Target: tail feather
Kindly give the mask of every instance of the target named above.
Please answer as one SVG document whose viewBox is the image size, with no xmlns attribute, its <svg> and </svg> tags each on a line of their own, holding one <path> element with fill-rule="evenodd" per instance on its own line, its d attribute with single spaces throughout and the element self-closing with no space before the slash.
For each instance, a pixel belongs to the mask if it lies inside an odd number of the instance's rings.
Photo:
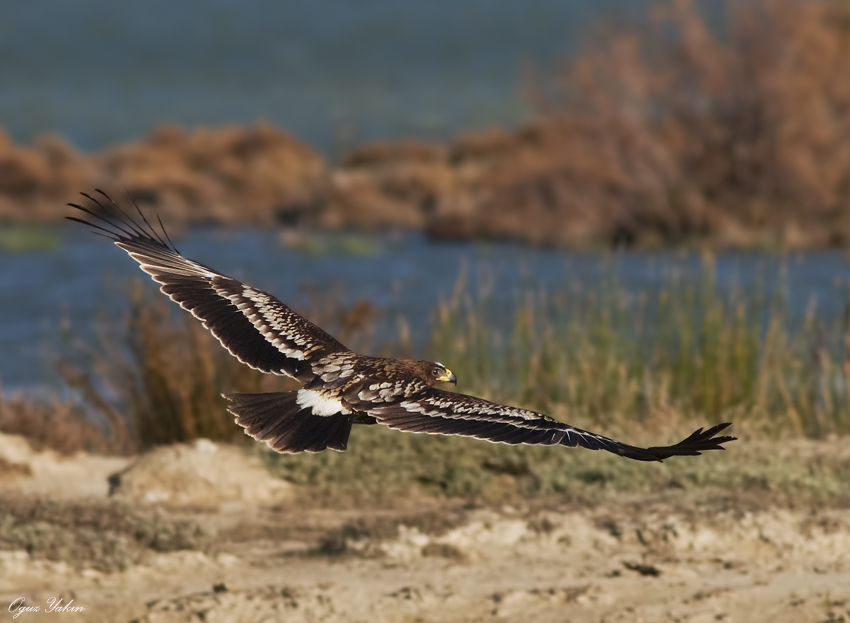
<svg viewBox="0 0 850 623">
<path fill-rule="evenodd" d="M 272 448 L 280 453 L 317 452 L 330 448 L 339 452 L 346 449 L 352 423 L 351 416 L 343 414 L 324 416 L 314 415 L 310 408 L 305 408 L 297 403 L 297 391 L 289 392 L 259 393 L 230 393 L 222 396 L 231 403 L 227 409 L 235 416 L 237 424 L 243 427 L 248 435 L 259 441 L 263 441 Z"/>
</svg>

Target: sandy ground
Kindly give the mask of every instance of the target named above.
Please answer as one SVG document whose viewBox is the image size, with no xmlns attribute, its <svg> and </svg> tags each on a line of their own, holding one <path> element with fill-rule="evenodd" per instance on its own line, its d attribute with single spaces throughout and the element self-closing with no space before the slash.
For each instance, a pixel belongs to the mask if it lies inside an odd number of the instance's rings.
<svg viewBox="0 0 850 623">
<path fill-rule="evenodd" d="M 206 444 L 162 450 L 139 461 L 82 456 L 70 459 L 30 451 L 13 438 L 0 436 L 0 493 L 8 500 L 34 495 L 81 507 L 117 504 L 146 508 L 160 517 L 186 519 L 203 526 L 210 538 L 194 549 L 162 552 L 146 551 L 121 570 L 99 571 L 97 561 L 79 564 L 72 559 L 48 559 L 23 549 L 0 551 L 0 620 L 175 623 L 180 622 L 342 622 L 627 621 L 850 622 L 850 513 L 840 508 L 798 508 L 730 498 L 692 503 L 667 495 L 649 501 L 633 499 L 586 508 L 550 500 L 505 507 L 413 498 L 363 507 L 323 505 L 270 477 L 240 453 Z M 85 609 L 77 612 L 45 612 L 52 597 Z M 22 597 L 39 612 L 8 613 L 9 605 Z M 123 471 L 120 482 L 113 478 L 114 495 L 107 500 L 109 475 Z M 226 486 L 240 475 L 253 483 L 248 487 Z M 220 494 L 208 484 L 223 481 Z"/>
</svg>

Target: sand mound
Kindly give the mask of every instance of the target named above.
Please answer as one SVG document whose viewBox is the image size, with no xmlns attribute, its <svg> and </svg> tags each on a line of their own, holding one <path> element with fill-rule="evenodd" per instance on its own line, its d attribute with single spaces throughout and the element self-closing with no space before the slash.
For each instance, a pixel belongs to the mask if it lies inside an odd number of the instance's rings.
<svg viewBox="0 0 850 623">
<path fill-rule="evenodd" d="M 273 503 L 289 497 L 293 494 L 293 485 L 269 475 L 258 458 L 249 456 L 239 448 L 216 444 L 208 440 L 202 439 L 191 443 L 158 448 L 142 456 L 130 466 L 110 477 L 111 492 L 115 496 L 139 503 L 178 506 L 216 507 L 228 503 Z"/>
<path fill-rule="evenodd" d="M 117 471 L 125 468 L 132 459 L 124 457 L 107 457 L 90 455 L 83 453 L 68 457 L 49 450 L 41 451 L 34 451 L 24 437 L 0 433 L 0 492 L 17 492 L 34 495 L 41 495 L 64 499 L 79 497 L 105 497 L 108 493 L 108 477 Z"/>
</svg>

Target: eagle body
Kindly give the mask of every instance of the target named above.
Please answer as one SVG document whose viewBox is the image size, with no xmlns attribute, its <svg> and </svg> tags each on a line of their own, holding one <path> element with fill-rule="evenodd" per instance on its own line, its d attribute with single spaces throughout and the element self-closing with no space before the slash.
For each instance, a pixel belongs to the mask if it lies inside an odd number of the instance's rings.
<svg viewBox="0 0 850 623">
<path fill-rule="evenodd" d="M 160 286 L 161 291 L 200 320 L 231 354 L 245 364 L 266 373 L 294 377 L 303 387 L 289 392 L 223 394 L 236 421 L 249 435 L 282 453 L 317 452 L 327 449 L 346 450 L 352 424 L 379 424 L 405 432 L 468 436 L 499 443 L 553 445 L 603 450 L 634 460 L 659 461 L 678 455 L 697 455 L 706 450 L 720 449 L 734 437 L 716 435 L 730 425 L 725 423 L 698 430 L 682 441 L 670 446 L 639 448 L 567 424 L 537 412 L 501 404 L 435 387 L 441 383 L 456 383 L 456 376 L 440 362 L 371 357 L 353 352 L 336 339 L 273 296 L 180 255 L 163 228 L 160 236 L 137 207 L 138 219 L 129 216 L 102 191 L 100 200 L 83 193 L 92 206 L 69 205 L 87 214 L 90 220 L 67 217 L 89 226 L 127 252 Z"/>
</svg>

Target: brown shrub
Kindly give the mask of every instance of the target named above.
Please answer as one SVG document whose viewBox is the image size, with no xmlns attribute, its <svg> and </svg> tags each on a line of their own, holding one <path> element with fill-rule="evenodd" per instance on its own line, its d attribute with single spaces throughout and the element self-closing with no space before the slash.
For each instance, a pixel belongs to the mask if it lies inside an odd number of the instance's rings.
<svg viewBox="0 0 850 623">
<path fill-rule="evenodd" d="M 20 396 L 4 397 L 0 394 L 0 431 L 7 434 L 23 436 L 35 450 L 50 449 L 65 455 L 72 455 L 81 451 L 109 454 L 119 453 L 124 449 L 114 444 L 104 432 L 87 420 L 79 409 L 71 404 L 55 399 L 49 402 L 40 402 Z"/>
<path fill-rule="evenodd" d="M 188 441 L 199 437 L 224 441 L 241 440 L 243 436 L 226 409 L 226 402 L 221 396 L 222 391 L 259 391 L 264 382 L 275 380 L 238 362 L 193 317 L 184 313 L 174 316 L 170 301 L 158 294 L 154 299 L 140 288 L 131 294 L 133 308 L 123 327 L 116 327 L 120 335 L 106 337 L 96 368 L 100 384 L 118 396 L 133 446 L 138 449 L 169 443 Z M 103 411 L 106 406 L 92 402 Z"/>
<path fill-rule="evenodd" d="M 316 206 L 324 197 L 328 183 L 326 165 L 320 156 L 285 132 L 264 122 L 248 128 L 228 127 L 217 129 L 200 128 L 188 133 L 172 126 L 162 126 L 145 140 L 117 147 L 89 156 L 78 154 L 61 137 L 43 136 L 36 139 L 31 147 L 12 146 L 4 134 L 0 134 L 0 219 L 59 219 L 67 214 L 65 203 L 76 198 L 80 191 L 90 191 L 97 184 L 118 195 L 126 188 L 138 202 L 154 205 L 162 216 L 171 222 L 246 222 L 256 224 L 270 224 L 282 214 L 300 216 Z"/>
<path fill-rule="evenodd" d="M 710 7 L 723 23 L 713 29 L 691 0 L 665 0 L 632 25 L 603 25 L 557 75 L 535 80 L 529 90 L 538 118 L 513 132 L 490 130 L 461 136 L 448 146 L 409 140 L 362 145 L 341 159 L 332 176 L 318 154 L 267 123 L 248 128 L 199 129 L 187 132 L 165 125 L 143 141 L 84 158 L 54 137 L 39 139 L 31 148 L 15 148 L 0 134 L 0 218 L 57 218 L 66 214 L 63 203 L 96 183 L 118 193 L 124 184 L 139 202 L 151 204 L 169 222 L 311 223 L 320 227 L 423 228 L 433 236 L 511 238 L 542 245 L 653 244 L 709 241 L 722 246 L 836 246 L 850 241 L 850 86 L 845 65 L 850 53 L 850 8 L 845 0 L 754 0 Z"/>
<path fill-rule="evenodd" d="M 129 294 L 131 310 L 124 320 L 111 322 L 95 347 L 84 347 L 92 366 L 90 374 L 65 363 L 59 368 L 67 383 L 81 394 L 87 406 L 102 414 L 107 421 L 113 451 L 133 452 L 156 446 L 202 438 L 228 442 L 248 442 L 248 438 L 235 423 L 221 392 L 285 391 L 298 387 L 298 383 L 290 378 L 261 373 L 238 361 L 191 315 L 178 308 L 154 288 L 139 283 Z M 371 337 L 372 319 L 376 312 L 369 303 L 361 301 L 344 308 L 332 294 L 318 293 L 310 301 L 311 312 L 308 316 L 330 330 L 344 342 L 356 348 Z"/>
<path fill-rule="evenodd" d="M 415 226 L 419 221 L 432 236 L 447 238 L 482 237 L 519 239 L 539 245 L 651 244 L 711 241 L 723 246 L 826 246 L 842 244 L 850 238 L 850 80 L 846 79 L 845 59 L 850 57 L 850 9 L 845 3 L 810 0 L 756 0 L 710 7 L 726 21 L 713 30 L 691 0 L 669 0 L 655 7 L 640 23 L 596 28 L 593 38 L 552 77 L 536 80 L 529 92 L 538 112 L 537 118 L 514 132 L 488 130 L 459 136 L 447 149 L 408 141 L 362 145 L 340 160 L 332 197 L 318 224 L 340 226 Z"/>
<path fill-rule="evenodd" d="M 787 239 L 792 234 L 809 245 L 840 244 L 850 236 L 850 82 L 847 78 L 846 59 L 850 57 L 850 11 L 846 3 L 787 0 L 758 0 L 746 3 L 729 3 L 725 8 L 726 24 L 714 33 L 690 0 L 675 0 L 657 7 L 641 25 L 600 31 L 579 55 L 565 65 L 553 88 L 538 84 L 534 92 L 541 118 L 518 133 L 515 148 L 494 167 L 485 184 L 492 189 L 489 200 L 479 206 L 497 233 L 523 232 L 522 237 L 544 236 L 541 242 L 570 242 L 578 233 L 607 240 L 659 238 L 665 241 L 711 237 L 734 244 L 769 235 Z M 520 229 L 519 216 L 536 223 L 533 231 Z"/>
<path fill-rule="evenodd" d="M 199 128 L 188 134 L 177 128 L 165 126 L 157 130 L 148 140 L 107 151 L 99 159 L 109 179 L 125 185 L 138 202 L 155 205 L 160 213 L 172 220 L 191 221 L 244 222 L 266 224 L 272 223 L 280 212 L 307 211 L 319 201 L 327 184 L 326 166 L 319 155 L 284 132 L 265 122 L 250 128 L 228 127 L 217 129 Z"/>
<path fill-rule="evenodd" d="M 449 165 L 445 147 L 434 143 L 401 140 L 396 142 L 377 142 L 364 144 L 343 157 L 332 179 L 332 190 L 318 220 L 319 226 L 370 229 L 422 229 L 437 208 L 438 203 L 451 194 L 455 181 L 455 174 Z"/>
<path fill-rule="evenodd" d="M 95 177 L 91 163 L 61 138 L 50 135 L 37 136 L 30 148 L 22 148 L 13 146 L 6 135 L 0 129 L 0 219 L 28 219 L 37 220 L 56 217 L 57 205 L 63 205 L 68 195 L 68 189 L 90 187 Z"/>
</svg>

